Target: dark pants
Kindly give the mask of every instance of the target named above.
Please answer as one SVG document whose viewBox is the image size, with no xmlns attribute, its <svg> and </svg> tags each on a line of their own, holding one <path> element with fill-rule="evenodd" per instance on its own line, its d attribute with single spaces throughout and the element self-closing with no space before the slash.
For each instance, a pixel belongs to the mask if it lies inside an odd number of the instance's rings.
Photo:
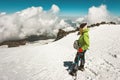
<svg viewBox="0 0 120 80">
<path fill-rule="evenodd" d="M 85 62 L 85 54 L 86 50 L 81 53 L 77 52 L 76 56 L 74 61 L 76 65 L 77 64 L 79 67 L 78 63 L 79 65 L 79 61 L 81 61 L 81 62 L 80 66 L 84 66 Z"/>
</svg>

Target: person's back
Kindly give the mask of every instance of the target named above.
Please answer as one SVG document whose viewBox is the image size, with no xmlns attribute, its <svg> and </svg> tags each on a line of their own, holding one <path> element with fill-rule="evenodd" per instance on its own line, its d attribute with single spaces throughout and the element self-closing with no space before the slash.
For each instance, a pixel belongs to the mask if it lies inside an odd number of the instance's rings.
<svg viewBox="0 0 120 80">
<path fill-rule="evenodd" d="M 83 31 L 81 35 L 81 37 L 80 35 L 78 42 L 79 40 L 79 46 L 80 44 L 79 48 L 80 46 L 83 50 L 87 50 L 89 46 L 90 42 L 89 41 L 89 34 L 88 33 L 89 29 L 88 28 L 84 28 L 86 29 L 83 29 Z"/>
</svg>

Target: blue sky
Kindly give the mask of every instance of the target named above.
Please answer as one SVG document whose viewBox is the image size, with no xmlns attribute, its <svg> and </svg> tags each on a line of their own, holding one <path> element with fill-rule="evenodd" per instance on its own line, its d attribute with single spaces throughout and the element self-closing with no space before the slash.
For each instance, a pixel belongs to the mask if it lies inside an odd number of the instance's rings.
<svg viewBox="0 0 120 80">
<path fill-rule="evenodd" d="M 106 5 L 108 10 L 113 14 L 119 16 L 120 16 L 120 0 L 0 0 L 0 12 L 14 13 L 15 12 L 20 11 L 29 7 L 36 6 L 34 7 L 42 6 L 44 10 L 49 10 L 53 4 L 57 4 L 55 5 L 59 6 L 60 10 L 60 15 L 67 16 L 82 16 L 87 14 L 89 8 L 93 6 L 97 6 L 95 7 L 102 5 L 100 4 L 104 4 Z"/>
</svg>

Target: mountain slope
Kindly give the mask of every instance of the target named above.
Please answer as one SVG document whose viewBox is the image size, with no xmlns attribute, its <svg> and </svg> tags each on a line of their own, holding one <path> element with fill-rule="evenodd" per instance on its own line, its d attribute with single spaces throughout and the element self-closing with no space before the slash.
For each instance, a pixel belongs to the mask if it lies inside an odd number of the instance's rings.
<svg viewBox="0 0 120 80">
<path fill-rule="evenodd" d="M 0 80 L 73 80 L 73 78 L 69 75 L 67 70 L 65 69 L 69 68 L 65 66 L 68 61 L 68 63 L 72 61 L 73 61 L 76 53 L 76 51 L 73 47 L 73 44 L 74 40 L 78 39 L 77 33 L 72 33 L 58 41 L 45 45 L 39 46 L 38 43 L 35 47 L 35 45 L 28 45 L 15 48 L 0 48 Z M 91 28 L 90 31 L 90 39 L 91 45 L 89 49 L 86 53 L 86 60 L 85 71 L 83 72 L 79 71 L 78 74 L 78 80 L 119 80 L 120 78 L 120 67 L 119 69 L 120 63 L 120 49 L 119 51 L 120 45 L 120 35 L 119 37 L 120 31 L 120 25 L 101 25 L 103 26 Z"/>
</svg>

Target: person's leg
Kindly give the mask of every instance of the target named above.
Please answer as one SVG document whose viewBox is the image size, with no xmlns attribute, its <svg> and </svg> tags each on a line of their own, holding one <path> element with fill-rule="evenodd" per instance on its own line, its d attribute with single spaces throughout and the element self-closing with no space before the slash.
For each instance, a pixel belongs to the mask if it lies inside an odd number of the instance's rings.
<svg viewBox="0 0 120 80">
<path fill-rule="evenodd" d="M 72 72 L 74 72 L 74 73 L 78 70 L 79 58 L 79 53 L 77 51 L 77 53 L 74 60 L 73 68 Z"/>
<path fill-rule="evenodd" d="M 79 63 L 80 57 L 78 51 L 74 60 L 74 63 L 78 65 Z"/>
<path fill-rule="evenodd" d="M 85 59 L 85 55 L 86 49 L 84 52 L 80 54 L 80 57 L 81 61 L 79 69 L 84 69 Z"/>
<path fill-rule="evenodd" d="M 75 76 L 76 73 L 78 69 L 78 65 L 79 61 L 78 59 L 79 59 L 78 55 L 79 57 L 78 53 L 77 53 L 74 60 L 74 64 L 72 65 L 72 69 L 69 74 L 73 76 Z"/>
</svg>

